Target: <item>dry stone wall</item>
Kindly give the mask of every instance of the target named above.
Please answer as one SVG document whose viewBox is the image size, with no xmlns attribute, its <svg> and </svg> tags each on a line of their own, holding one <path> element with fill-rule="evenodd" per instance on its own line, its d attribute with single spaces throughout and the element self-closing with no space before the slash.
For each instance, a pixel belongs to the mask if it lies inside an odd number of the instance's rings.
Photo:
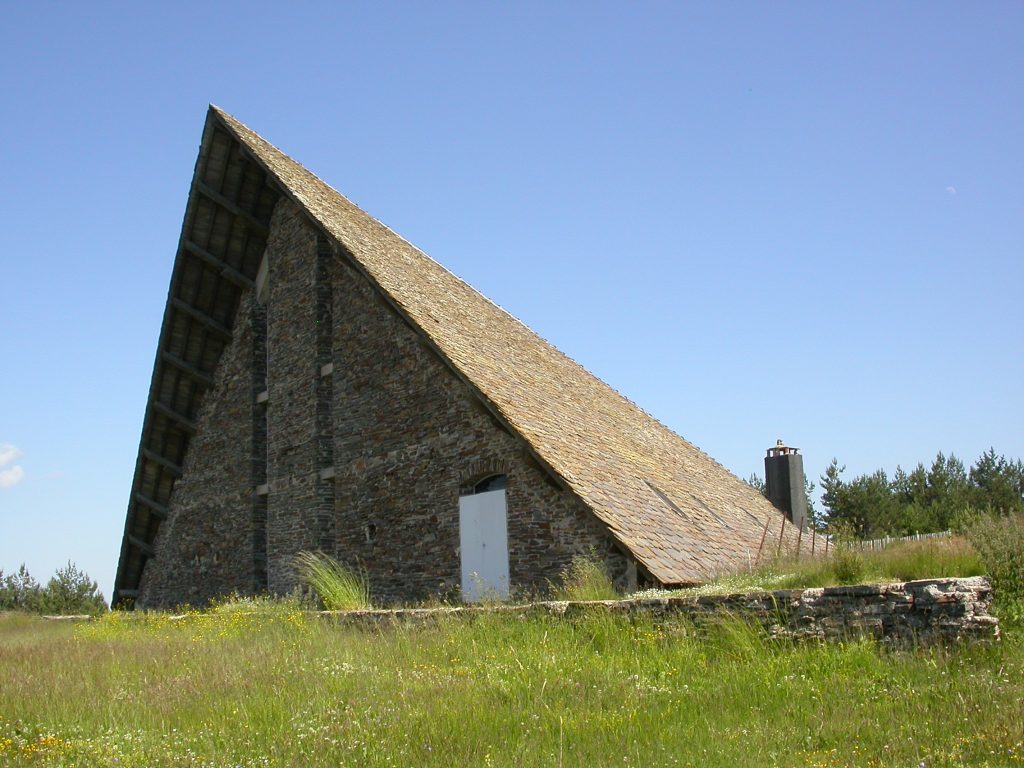
<svg viewBox="0 0 1024 768">
<path fill-rule="evenodd" d="M 810 640 L 843 640 L 867 636 L 892 645 L 927 645 L 999 639 L 998 619 L 991 615 L 992 589 L 987 577 L 931 579 L 889 584 L 845 586 L 700 597 L 685 596 L 647 599 L 580 602 L 543 602 L 526 605 L 506 606 L 324 612 L 341 623 L 376 626 L 400 622 L 423 623 L 447 616 L 473 616 L 490 612 L 524 616 L 545 615 L 571 618 L 603 613 L 658 620 L 687 620 L 699 627 L 733 616 L 755 621 L 776 637 Z"/>
</svg>

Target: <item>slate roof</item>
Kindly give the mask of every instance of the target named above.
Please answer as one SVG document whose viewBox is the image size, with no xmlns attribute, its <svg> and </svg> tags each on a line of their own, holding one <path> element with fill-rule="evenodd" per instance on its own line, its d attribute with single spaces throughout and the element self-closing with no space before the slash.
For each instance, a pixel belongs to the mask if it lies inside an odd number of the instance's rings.
<svg viewBox="0 0 1024 768">
<path fill-rule="evenodd" d="M 226 131 L 266 175 L 263 192 L 248 194 L 266 207 L 269 189 L 289 196 L 350 256 L 353 263 L 411 323 L 461 378 L 468 382 L 488 408 L 524 442 L 542 466 L 584 502 L 653 578 L 665 585 L 697 583 L 756 555 L 767 527 L 766 549 L 776 545 L 783 516 L 761 494 L 541 338 L 525 325 L 368 214 L 233 117 L 211 105 L 195 177 L 201 181 L 204 153 L 212 138 Z M 137 580 L 119 568 L 114 600 L 120 588 L 128 596 Z M 252 264 L 237 270 L 247 280 L 256 277 Z M 188 209 L 192 211 L 198 182 L 194 181 Z M 250 217 L 253 229 L 270 216 Z M 133 525 L 131 504 L 125 539 Z M 122 566 L 131 553 L 122 547 Z M 187 212 L 183 243 L 191 220 Z"/>
</svg>

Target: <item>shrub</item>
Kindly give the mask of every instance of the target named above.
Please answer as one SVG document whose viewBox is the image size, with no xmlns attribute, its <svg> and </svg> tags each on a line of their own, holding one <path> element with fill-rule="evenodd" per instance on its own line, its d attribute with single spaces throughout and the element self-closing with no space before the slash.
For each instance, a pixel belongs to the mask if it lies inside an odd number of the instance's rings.
<svg viewBox="0 0 1024 768">
<path fill-rule="evenodd" d="M 372 608 L 367 578 L 365 572 L 351 570 L 333 558 L 321 552 L 300 552 L 295 559 L 302 577 L 318 596 L 327 610 L 355 610 Z"/>
<path fill-rule="evenodd" d="M 576 555 L 561 574 L 560 583 L 551 587 L 552 595 L 558 600 L 611 600 L 618 599 L 619 595 L 604 564 L 592 553 L 588 555 Z"/>
<path fill-rule="evenodd" d="M 1024 514 L 1017 513 L 1009 515 L 987 514 L 977 516 L 972 524 L 968 524 L 965 534 L 980 554 L 988 574 L 991 578 L 995 594 L 995 607 L 1004 623 L 1024 624 Z"/>
<path fill-rule="evenodd" d="M 836 582 L 840 584 L 855 584 L 863 580 L 866 570 L 866 565 L 863 557 L 860 552 L 845 546 L 840 546 L 835 549 L 830 562 L 830 569 L 834 575 Z"/>
<path fill-rule="evenodd" d="M 51 614 L 71 615 L 76 614 L 102 614 L 107 608 L 105 600 L 95 581 L 69 561 L 65 567 L 57 570 L 44 589 L 41 600 L 41 612 Z"/>
</svg>

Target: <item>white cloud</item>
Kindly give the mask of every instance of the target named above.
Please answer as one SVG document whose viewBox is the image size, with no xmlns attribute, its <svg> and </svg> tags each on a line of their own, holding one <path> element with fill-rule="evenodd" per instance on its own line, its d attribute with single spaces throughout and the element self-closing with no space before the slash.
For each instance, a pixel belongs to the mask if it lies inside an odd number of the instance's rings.
<svg viewBox="0 0 1024 768">
<path fill-rule="evenodd" d="M 14 460 L 22 456 L 22 452 L 15 446 L 11 444 L 0 444 L 0 467 L 2 467 Z"/>
<path fill-rule="evenodd" d="M 23 479 L 24 475 L 24 471 L 22 467 L 18 465 L 14 465 L 10 469 L 0 470 L 0 488 L 7 488 L 15 485 Z"/>
<path fill-rule="evenodd" d="M 957 191 L 956 187 L 952 186 L 947 186 L 945 189 L 946 192 L 951 195 L 956 195 Z"/>
<path fill-rule="evenodd" d="M 19 465 L 13 465 L 8 468 L 0 470 L 0 488 L 6 488 L 14 486 L 22 480 L 24 476 L 24 469 Z M 0 468 L 5 467 L 22 455 L 21 451 L 15 446 L 11 444 L 0 444 Z"/>
</svg>

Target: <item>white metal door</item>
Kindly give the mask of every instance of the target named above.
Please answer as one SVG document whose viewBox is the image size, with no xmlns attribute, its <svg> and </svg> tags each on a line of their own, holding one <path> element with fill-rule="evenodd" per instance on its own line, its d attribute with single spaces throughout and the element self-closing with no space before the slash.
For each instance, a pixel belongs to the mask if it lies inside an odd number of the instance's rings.
<svg viewBox="0 0 1024 768">
<path fill-rule="evenodd" d="M 506 491 L 502 489 L 460 497 L 460 544 L 462 575 L 462 593 L 464 601 L 475 602 L 490 598 L 507 599 L 509 590 L 509 564 L 507 538 Z"/>
</svg>

